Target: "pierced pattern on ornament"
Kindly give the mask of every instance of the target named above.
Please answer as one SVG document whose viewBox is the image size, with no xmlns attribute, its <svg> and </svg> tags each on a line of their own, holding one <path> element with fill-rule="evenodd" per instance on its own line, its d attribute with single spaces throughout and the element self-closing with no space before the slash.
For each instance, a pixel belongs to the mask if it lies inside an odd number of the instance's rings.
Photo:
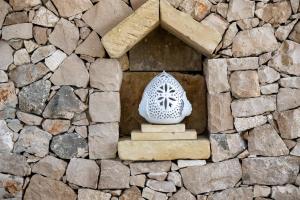
<svg viewBox="0 0 300 200">
<path fill-rule="evenodd" d="M 182 116 L 183 106 L 184 108 L 184 103 L 182 99 L 184 92 L 183 88 L 175 78 L 165 72 L 164 72 L 154 78 L 145 89 L 145 93 L 148 99 L 148 113 L 151 118 L 160 119 L 166 119 L 178 118 Z"/>
</svg>

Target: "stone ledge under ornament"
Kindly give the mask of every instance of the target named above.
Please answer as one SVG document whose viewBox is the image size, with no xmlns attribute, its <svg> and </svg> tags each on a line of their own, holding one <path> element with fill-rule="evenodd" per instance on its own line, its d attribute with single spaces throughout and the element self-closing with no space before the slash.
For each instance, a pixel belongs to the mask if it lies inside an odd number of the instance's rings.
<svg viewBox="0 0 300 200">
<path fill-rule="evenodd" d="M 208 138 L 199 138 L 196 140 L 176 140 L 154 141 L 134 141 L 126 139 L 119 141 L 118 146 L 118 152 L 120 159 L 125 160 L 139 160 L 143 161 L 156 160 L 165 160 L 188 159 L 208 159 L 210 156 L 210 144 Z"/>
</svg>

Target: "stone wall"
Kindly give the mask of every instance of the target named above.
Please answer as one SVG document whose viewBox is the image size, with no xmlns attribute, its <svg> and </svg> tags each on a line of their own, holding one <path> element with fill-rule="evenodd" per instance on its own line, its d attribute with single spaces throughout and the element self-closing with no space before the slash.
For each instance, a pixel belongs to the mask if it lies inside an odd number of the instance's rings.
<svg viewBox="0 0 300 200">
<path fill-rule="evenodd" d="M 203 68 L 207 87 L 208 129 L 211 146 L 211 158 L 207 160 L 185 160 L 150 162 L 136 162 L 120 161 L 117 157 L 117 143 L 119 139 L 119 124 L 121 112 L 119 91 L 122 83 L 123 72 L 129 69 L 127 54 L 118 59 L 110 59 L 102 44 L 101 38 L 109 31 L 138 8 L 144 0 L 50 0 L 0 0 L 0 148 L 0 199 L 77 199 L 82 200 L 94 199 L 103 200 L 163 200 L 168 198 L 173 200 L 264 199 L 284 200 L 289 199 L 298 200 L 300 195 L 299 157 L 300 153 L 300 44 L 299 0 L 284 1 L 216 0 L 168 0 L 174 7 L 190 16 L 185 17 L 187 23 L 194 17 L 193 24 L 199 23 L 223 36 L 211 59 L 205 59 Z M 198 33 L 209 36 L 205 31 L 194 30 Z"/>
</svg>

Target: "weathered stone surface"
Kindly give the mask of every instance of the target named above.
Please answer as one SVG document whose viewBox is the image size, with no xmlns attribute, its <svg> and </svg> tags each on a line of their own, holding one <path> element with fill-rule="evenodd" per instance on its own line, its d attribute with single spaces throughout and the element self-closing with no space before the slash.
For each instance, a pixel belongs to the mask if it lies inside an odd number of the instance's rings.
<svg viewBox="0 0 300 200">
<path fill-rule="evenodd" d="M 294 147 L 290 153 L 292 155 L 296 156 L 300 156 L 300 142 L 297 142 L 296 146 Z"/>
<path fill-rule="evenodd" d="M 18 101 L 15 90 L 14 84 L 11 82 L 7 82 L 9 83 L 4 83 L 0 84 L 0 110 L 4 110 L 4 111 L 9 108 L 15 108 Z"/>
<path fill-rule="evenodd" d="M 19 93 L 18 98 L 19 96 L 19 107 L 21 111 L 38 114 L 41 114 L 43 110 L 45 107 L 45 103 L 48 98 L 48 97 L 50 90 L 51 85 L 50 81 L 46 80 L 41 80 L 36 82 L 35 82 L 28 86 L 22 88 L 22 89 Z"/>
<path fill-rule="evenodd" d="M 145 173 L 157 173 L 166 172 L 170 171 L 171 165 L 171 161 L 162 161 L 158 162 L 142 162 L 130 163 L 130 167 L 131 175 L 135 175 Z"/>
<path fill-rule="evenodd" d="M 233 159 L 225 161 L 216 163 L 209 164 L 202 166 L 191 167 L 185 168 L 180 170 L 183 180 L 185 186 L 188 190 L 194 194 L 196 194 L 213 191 L 225 189 L 235 186 L 237 182 L 241 179 L 242 175 L 242 170 L 238 159 Z"/>
<path fill-rule="evenodd" d="M 215 193 L 211 195 L 209 195 L 208 200 L 223 200 L 225 196 L 228 199 L 235 199 L 252 200 L 253 198 L 253 192 L 251 187 L 239 187 L 237 188 L 233 188 L 227 189 L 223 191 Z"/>
<path fill-rule="evenodd" d="M 284 88 L 280 88 L 277 97 L 277 110 L 279 111 L 283 111 L 295 108 L 299 106 L 300 104 L 300 90 L 298 89 Z"/>
<path fill-rule="evenodd" d="M 205 62 L 204 66 L 204 70 L 207 88 L 209 93 L 211 94 L 229 91 L 230 90 L 230 86 L 228 82 L 227 73 L 227 67 L 228 67 L 227 63 L 225 59 L 209 59 Z"/>
<path fill-rule="evenodd" d="M 119 91 L 121 86 L 122 80 L 122 71 L 121 66 L 118 60 L 114 59 L 98 59 L 93 63 L 91 64 L 89 72 L 90 72 L 90 86 L 101 90 L 102 91 Z"/>
<path fill-rule="evenodd" d="M 90 95 L 89 106 L 89 113 L 92 121 L 97 122 L 116 122 L 120 121 L 121 110 L 120 105 L 120 98 L 119 93 L 115 92 L 97 92 Z"/>
<path fill-rule="evenodd" d="M 242 57 L 254 55 L 258 55 L 267 52 L 275 51 L 276 50 L 278 46 L 276 38 L 275 39 L 273 28 L 269 27 L 261 27 L 257 28 L 254 28 L 250 30 L 240 31 L 236 36 L 233 41 L 232 48 L 233 56 L 236 57 Z"/>
<path fill-rule="evenodd" d="M 239 154 L 246 149 L 246 145 L 243 139 L 240 134 L 236 133 L 238 134 L 210 134 L 210 138 L 212 154 L 212 160 L 213 162 L 217 162 L 233 158 Z"/>
<path fill-rule="evenodd" d="M 117 145 L 119 138 L 119 128 L 118 123 L 107 123 L 103 124 L 98 124 L 89 126 L 89 133 L 88 137 L 89 145 L 89 158 L 92 159 L 105 159 L 114 158 L 116 157 L 117 149 Z"/>
<path fill-rule="evenodd" d="M 276 200 L 284 200 L 282 199 L 289 200 L 298 199 L 300 195 L 300 191 L 299 187 L 297 187 L 293 185 L 287 184 L 289 185 L 281 186 L 273 186 L 272 189 L 272 193 L 271 197 Z"/>
<path fill-rule="evenodd" d="M 53 54 L 45 59 L 45 64 L 51 71 L 55 71 L 63 61 L 64 61 L 67 56 L 65 53 L 59 50 L 56 50 Z"/>
<path fill-rule="evenodd" d="M 53 45 L 49 45 L 47 46 L 42 46 L 36 49 L 33 53 L 31 57 L 32 62 L 35 63 L 36 63 L 44 59 L 54 53 L 56 49 L 55 48 Z"/>
<path fill-rule="evenodd" d="M 225 48 L 231 45 L 233 41 L 233 40 L 236 35 L 238 31 L 238 29 L 236 23 L 237 22 L 234 22 L 230 24 L 224 36 L 223 41 L 223 46 L 221 47 Z M 221 3 L 217 4 L 220 5 L 220 4 Z M 225 5 L 227 5 L 226 3 Z"/>
<path fill-rule="evenodd" d="M 104 57 L 105 53 L 104 47 L 103 46 L 98 35 L 95 31 L 92 31 L 86 39 L 76 48 L 75 53 L 78 54 L 86 55 L 94 57 Z"/>
<path fill-rule="evenodd" d="M 142 197 L 146 199 L 151 199 L 164 200 L 168 199 L 167 195 L 163 193 L 159 192 L 157 192 L 147 187 L 145 188 L 144 188 L 142 193 Z"/>
<path fill-rule="evenodd" d="M 157 28 L 148 35 L 141 41 L 132 48 L 129 52 L 130 70 L 133 71 L 161 71 L 165 70 L 168 71 L 202 71 L 202 62 L 201 55 L 192 48 L 187 45 L 182 41 L 168 32 L 161 28 Z"/>
<path fill-rule="evenodd" d="M 268 83 L 272 83 L 278 80 L 279 78 L 280 80 L 280 74 L 272 68 L 267 66 L 263 66 L 258 69 L 258 74 L 260 83 L 264 84 Z"/>
<path fill-rule="evenodd" d="M 276 131 L 269 123 L 265 125 L 252 129 L 249 133 L 248 140 L 248 148 L 249 152 L 251 155 L 272 156 L 276 156 L 287 155 L 289 154 L 289 150 L 287 148 L 285 144 Z"/>
<path fill-rule="evenodd" d="M 146 121 L 139 115 L 138 110 L 138 104 L 141 100 L 143 92 L 148 83 L 159 73 L 149 72 L 133 72 L 127 73 L 126 71 L 123 75 L 123 80 L 120 93 L 121 99 L 121 114 L 120 131 L 120 135 L 130 135 L 131 130 L 140 129 L 140 125 Z M 207 120 L 206 95 L 206 90 L 205 81 L 203 76 L 197 75 L 193 75 L 177 73 L 170 73 L 178 80 L 185 90 L 188 98 L 192 105 L 193 109 L 191 116 L 187 118 L 183 121 L 188 129 L 196 129 L 199 134 L 203 133 L 206 128 Z M 134 90 L 132 89 L 134 86 Z"/>
<path fill-rule="evenodd" d="M 221 93 L 219 94 L 208 94 L 207 98 L 208 106 L 207 104 L 208 114 L 208 129 L 210 133 L 214 133 L 227 130 L 233 129 L 233 119 L 232 114 L 230 108 L 231 101 L 231 97 L 230 93 Z"/>
<path fill-rule="evenodd" d="M 26 152 L 30 154 L 32 154 L 39 157 L 43 157 L 48 154 L 49 150 L 49 144 L 52 137 L 52 135 L 34 126 L 25 126 L 22 130 L 17 141 L 14 146 L 14 152 L 19 153 Z"/>
<path fill-rule="evenodd" d="M 273 24 L 278 24 L 285 23 L 292 13 L 291 7 L 289 2 L 287 1 L 283 1 L 279 2 L 266 4 L 260 8 L 255 11 L 255 15 L 259 18 L 265 22 L 267 22 Z"/>
<path fill-rule="evenodd" d="M 4 25 L 10 25 L 22 23 L 26 23 L 29 22 L 29 19 L 26 11 L 21 11 L 23 12 L 13 12 L 6 15 L 5 20 L 3 24 Z"/>
<path fill-rule="evenodd" d="M 300 22 L 298 22 L 294 27 L 294 28 L 290 35 L 289 34 L 289 39 L 290 39 L 298 43 L 300 42 Z M 291 24 L 290 26 L 293 27 L 294 23 L 292 23 L 297 21 L 295 19 Z"/>
<path fill-rule="evenodd" d="M 234 120 L 234 124 L 237 131 L 240 132 L 265 124 L 267 121 L 267 117 L 262 115 L 257 115 L 259 116 L 255 116 L 246 118 L 235 118 Z"/>
<path fill-rule="evenodd" d="M 60 15 L 60 16 L 65 17 L 70 17 L 83 12 L 83 11 L 87 10 L 93 6 L 93 4 L 89 1 L 91 0 L 54 0 L 51 2 L 53 2 L 56 8 L 57 8 Z"/>
<path fill-rule="evenodd" d="M 23 188 L 24 179 L 23 177 L 11 175 L 3 174 L 0 173 L 0 198 L 3 199 L 11 198 L 14 199 L 22 199 L 23 192 Z"/>
<path fill-rule="evenodd" d="M 277 94 L 279 90 L 279 86 L 278 83 L 273 83 L 275 84 L 270 84 L 262 86 L 261 87 L 261 93 L 264 94 L 268 95 L 269 94 Z"/>
<path fill-rule="evenodd" d="M 264 96 L 253 98 L 237 100 L 233 101 L 231 104 L 232 113 L 234 117 L 248 117 L 256 115 L 258 115 L 276 110 L 276 96 L 272 95 L 268 96 Z"/>
<path fill-rule="evenodd" d="M 40 161 L 33 165 L 32 170 L 33 173 L 37 173 L 50 178 L 53 179 L 60 180 L 64 174 L 67 166 L 67 162 L 64 161 L 53 156 L 46 156 L 46 157 L 40 160 Z"/>
<path fill-rule="evenodd" d="M 219 15 L 214 13 L 210 13 L 206 18 L 201 21 L 202 24 L 207 26 L 218 32 L 221 35 L 223 35 L 229 25 L 229 23 Z"/>
<path fill-rule="evenodd" d="M 256 197 L 268 197 L 271 193 L 271 188 L 267 186 L 255 185 L 254 184 L 253 191 L 253 196 Z"/>
<path fill-rule="evenodd" d="M 37 10 L 35 15 L 32 21 L 33 24 L 36 24 L 41 26 L 50 27 L 54 27 L 55 25 L 59 20 L 59 18 L 49 10 L 42 6 Z"/>
<path fill-rule="evenodd" d="M 51 82 L 55 85 L 70 85 L 78 87 L 86 87 L 88 84 L 89 78 L 89 74 L 85 66 L 83 61 L 75 54 L 71 54 L 70 56 L 65 59 L 59 67 L 50 78 Z"/>
<path fill-rule="evenodd" d="M 5 25 L 2 29 L 2 38 L 3 40 L 18 39 L 30 39 L 33 37 L 32 30 L 33 26 L 32 23 L 20 23 L 22 24 L 17 24 L 6 26 Z"/>
<path fill-rule="evenodd" d="M 149 0 L 144 4 L 132 14 L 114 27 L 110 27 L 111 30 L 107 32 L 103 37 L 102 40 L 103 45 L 108 53 L 112 58 L 119 58 L 134 46 L 159 25 L 159 0 Z M 115 20 L 110 17 L 110 20 Z M 113 0 L 113 2 L 118 2 L 115 0 Z M 111 16 L 116 16 L 115 14 Z M 101 2 L 105 2 L 106 0 Z"/>
<path fill-rule="evenodd" d="M 22 48 L 24 49 L 21 49 L 15 52 L 14 57 L 14 64 L 17 65 L 21 65 L 30 63 L 30 57 L 26 49 Z"/>
<path fill-rule="evenodd" d="M 120 162 L 119 161 L 107 160 L 102 160 L 101 163 L 101 170 L 98 188 L 101 189 L 118 189 L 129 188 L 130 172 L 129 168 Z"/>
<path fill-rule="evenodd" d="M 14 11 L 17 11 L 33 7 L 38 5 L 41 4 L 41 0 L 33 0 L 25 1 L 13 0 L 9 0 L 9 2 L 12 7 Z"/>
<path fill-rule="evenodd" d="M 14 133 L 7 127 L 7 123 L 3 120 L 0 120 L 0 153 L 11 152 L 13 148 L 14 143 L 13 142 L 13 135 Z"/>
<path fill-rule="evenodd" d="M 288 77 L 284 78 L 281 78 L 279 81 L 280 86 L 283 87 L 291 88 L 300 89 L 300 77 Z"/>
<path fill-rule="evenodd" d="M 89 189 L 79 189 L 78 192 L 78 200 L 110 200 L 112 195 L 109 193 L 107 193 L 100 191 Z"/>
<path fill-rule="evenodd" d="M 95 161 L 86 159 L 77 158 L 73 158 L 68 165 L 68 167 L 66 171 L 66 177 L 68 182 L 84 187 L 86 187 L 96 189 L 97 187 L 98 178 L 100 170 L 98 166 Z"/>
<path fill-rule="evenodd" d="M 228 65 L 228 69 L 229 71 L 244 70 L 253 70 L 259 68 L 258 57 L 248 57 L 246 58 L 234 58 L 226 59 Z"/>
<path fill-rule="evenodd" d="M 295 110 L 283 111 L 285 112 L 280 112 L 277 117 L 277 122 L 281 137 L 283 138 L 290 139 L 294 139 L 300 137 L 300 109 L 293 109 Z"/>
<path fill-rule="evenodd" d="M 173 172 L 169 172 L 168 175 L 167 179 L 168 181 L 172 181 L 177 187 L 182 187 L 182 179 L 180 173 L 176 171 L 171 171 Z"/>
<path fill-rule="evenodd" d="M 1 173 L 5 173 L 12 174 L 18 176 L 27 176 L 31 174 L 31 169 L 29 165 L 27 164 L 26 159 L 24 156 L 10 153 L 0 153 L 0 171 Z"/>
<path fill-rule="evenodd" d="M 123 194 L 120 196 L 120 200 L 126 200 L 141 199 L 142 197 L 140 190 L 135 186 L 133 186 L 130 188 L 125 190 Z"/>
<path fill-rule="evenodd" d="M 256 71 L 236 71 L 230 74 L 230 83 L 232 95 L 237 98 L 257 97 L 260 96 L 260 92 L 259 81 L 258 75 Z"/>
<path fill-rule="evenodd" d="M 123 160 L 165 160 L 188 159 L 206 159 L 210 157 L 210 151 L 209 140 L 202 138 L 197 140 L 184 140 L 162 141 L 135 141 L 127 140 L 119 141 L 118 146 L 118 151 L 119 157 Z"/>
<path fill-rule="evenodd" d="M 284 41 L 288 38 L 289 34 L 291 40 L 297 41 L 299 42 L 297 38 L 300 36 L 297 36 L 298 32 L 297 30 L 299 26 L 299 25 L 295 26 L 295 23 L 296 24 L 298 20 L 296 18 L 295 20 L 288 24 L 283 26 L 279 26 L 275 32 L 275 34 L 276 38 L 280 40 L 280 41 Z M 295 29 L 294 30 L 292 33 L 291 32 L 293 28 Z"/>
<path fill-rule="evenodd" d="M 170 181 L 161 181 L 153 180 L 149 179 L 146 184 L 147 187 L 156 191 L 168 193 L 169 192 L 176 192 L 176 188 L 174 183 Z"/>
<path fill-rule="evenodd" d="M 48 36 L 47 31 L 48 29 L 44 27 L 36 26 L 34 26 L 33 29 L 33 36 L 35 40 L 38 43 L 36 44 L 45 45 L 48 41 Z"/>
<path fill-rule="evenodd" d="M 79 32 L 77 27 L 69 21 L 63 18 L 61 18 L 56 25 L 53 31 L 50 35 L 49 38 L 49 42 L 62 50 L 69 55 L 74 51 L 77 45 L 77 43 L 79 39 Z M 74 3 L 69 3 L 72 4 Z"/>
<path fill-rule="evenodd" d="M 0 70 L 0 83 L 8 82 L 8 75 L 6 74 L 7 73 L 2 70 Z"/>
<path fill-rule="evenodd" d="M 7 14 L 12 10 L 10 6 L 6 1 L 2 0 L 0 2 L 0 28 L 1 30 L 4 21 Z"/>
<path fill-rule="evenodd" d="M 124 1 L 120 0 L 102 0 L 94 6 L 87 11 L 82 17 L 83 20 L 96 31 L 99 35 L 103 36 L 110 30 L 132 13 L 132 10 Z"/>
<path fill-rule="evenodd" d="M 279 49 L 273 57 L 268 63 L 268 65 L 274 68 L 278 71 L 284 73 L 300 76 L 300 70 L 299 65 L 300 67 L 300 62 L 297 56 L 300 52 L 300 44 L 297 43 L 289 40 L 285 40 L 282 44 Z"/>
<path fill-rule="evenodd" d="M 245 19 L 254 17 L 255 3 L 255 2 L 247 0 L 231 0 L 229 3 L 228 11 L 227 15 L 227 19 L 229 22 L 237 20 Z"/>
<path fill-rule="evenodd" d="M 196 130 L 189 130 L 182 132 L 144 132 L 133 130 L 131 133 L 131 140 L 141 140 L 141 141 L 145 140 L 149 141 L 150 140 L 182 140 L 197 139 L 197 134 Z"/>
<path fill-rule="evenodd" d="M 0 53 L 2 57 L 2 59 L 0 59 L 0 69 L 3 70 L 7 70 L 9 65 L 12 63 L 13 63 L 13 50 L 9 45 L 7 42 L 1 40 L 0 43 Z"/>
<path fill-rule="evenodd" d="M 44 64 L 40 63 L 34 65 L 33 64 L 23 65 L 17 67 L 11 71 L 9 73 L 9 78 L 15 83 L 16 87 L 22 87 L 34 82 L 35 81 L 41 78 L 46 74 L 47 74 L 49 70 L 48 69 Z"/>
<path fill-rule="evenodd" d="M 60 118 L 69 119 L 73 118 L 75 113 L 80 113 L 85 110 L 87 106 L 80 101 L 76 96 L 73 91 L 73 89 L 69 86 L 62 86 L 58 92 L 51 99 L 44 110 L 43 115 L 43 117 L 48 118 Z"/>
<path fill-rule="evenodd" d="M 174 35 L 185 42 L 189 45 L 205 55 L 210 56 L 213 52 L 222 38 L 219 32 L 213 29 L 194 20 L 190 15 L 177 10 L 166 0 L 162 0 L 160 3 L 161 24 L 163 28 L 167 30 Z"/>
<path fill-rule="evenodd" d="M 56 180 L 52 180 L 48 178 L 44 177 L 40 175 L 34 175 L 31 179 L 27 189 L 25 193 L 24 200 L 36 200 L 40 199 L 55 200 L 59 199 L 70 200 L 76 200 L 77 196 L 75 192 L 68 186 L 62 182 Z"/>
<path fill-rule="evenodd" d="M 289 183 L 294 183 L 296 179 L 296 174 L 298 173 L 299 167 L 298 161 L 294 158 L 290 157 L 261 157 L 259 158 L 246 158 L 242 160 L 243 178 L 243 184 L 251 184 L 274 185 L 281 185 Z"/>
<path fill-rule="evenodd" d="M 69 129 L 70 125 L 70 121 L 68 120 L 62 120 L 58 119 L 56 120 L 46 119 L 42 124 L 43 129 L 53 135 L 57 135 L 61 133 L 65 132 Z"/>
<path fill-rule="evenodd" d="M 162 181 L 166 180 L 166 178 L 168 174 L 167 172 L 161 172 L 159 173 L 150 173 L 146 176 L 150 179 L 152 179 L 158 181 Z"/>
<path fill-rule="evenodd" d="M 86 140 L 79 135 L 75 133 L 66 133 L 64 134 L 58 135 L 53 137 L 50 148 L 57 156 L 63 159 L 70 159 L 76 157 L 84 157 L 87 155 L 88 149 L 88 145 Z"/>
<path fill-rule="evenodd" d="M 187 167 L 196 166 L 201 166 L 206 164 L 206 160 L 177 160 L 177 165 L 179 169 Z"/>
<path fill-rule="evenodd" d="M 38 125 L 36 126 L 40 125 L 43 119 L 43 118 L 36 115 L 31 114 L 19 111 L 18 110 L 16 114 L 18 119 L 27 125 Z"/>
<path fill-rule="evenodd" d="M 143 187 L 145 186 L 146 176 L 144 175 L 137 175 L 135 176 L 130 176 L 130 185 L 139 186 L 139 187 Z"/>
</svg>

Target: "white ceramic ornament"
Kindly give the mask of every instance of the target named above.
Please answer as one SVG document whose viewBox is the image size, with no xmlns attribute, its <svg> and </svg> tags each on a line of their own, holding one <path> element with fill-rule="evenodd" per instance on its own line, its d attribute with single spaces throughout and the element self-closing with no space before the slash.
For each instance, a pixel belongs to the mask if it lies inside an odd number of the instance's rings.
<svg viewBox="0 0 300 200">
<path fill-rule="evenodd" d="M 190 115 L 192 111 L 192 107 L 186 96 L 186 93 L 178 81 L 171 75 L 163 71 L 162 73 L 153 78 L 147 86 L 144 91 L 142 99 L 139 105 L 139 114 L 144 118 L 150 123 L 157 124 L 173 124 L 181 122 L 185 117 Z"/>
</svg>

